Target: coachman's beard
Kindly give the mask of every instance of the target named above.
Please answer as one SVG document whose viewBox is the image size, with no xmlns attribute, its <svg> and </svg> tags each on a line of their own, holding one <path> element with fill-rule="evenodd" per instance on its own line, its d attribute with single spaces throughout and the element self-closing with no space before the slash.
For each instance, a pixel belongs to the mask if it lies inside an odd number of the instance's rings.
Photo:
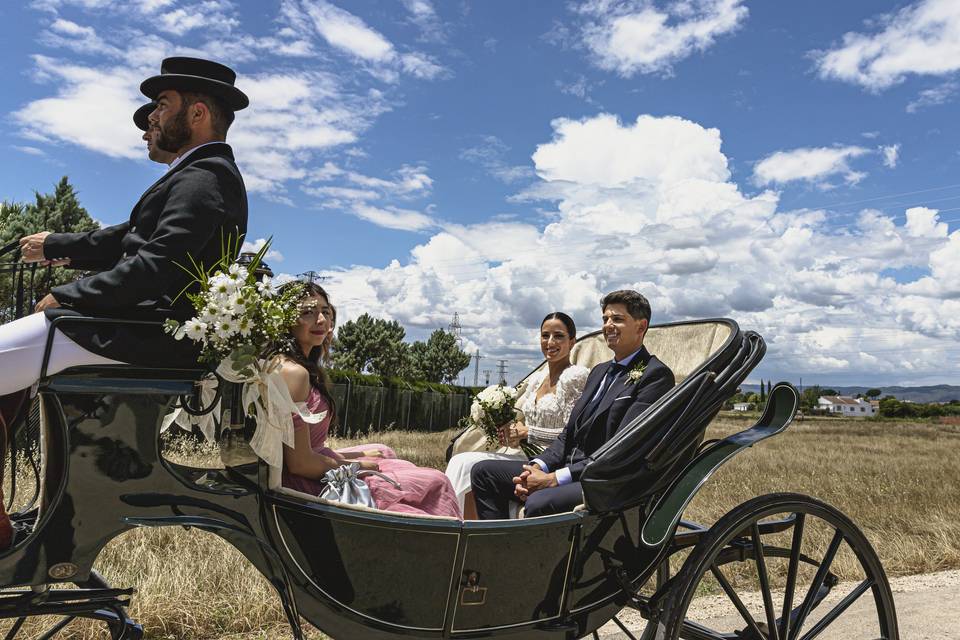
<svg viewBox="0 0 960 640">
<path fill-rule="evenodd" d="M 187 112 L 189 105 L 183 104 L 178 112 L 171 121 L 165 125 L 159 124 L 159 132 L 153 143 L 162 150 L 172 153 L 178 153 L 183 146 L 189 141 L 192 133 L 187 122 Z"/>
</svg>

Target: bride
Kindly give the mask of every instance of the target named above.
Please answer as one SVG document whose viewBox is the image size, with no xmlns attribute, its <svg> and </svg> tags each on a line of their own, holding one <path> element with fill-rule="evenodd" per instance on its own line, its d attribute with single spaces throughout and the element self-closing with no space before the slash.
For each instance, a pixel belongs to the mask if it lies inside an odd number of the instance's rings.
<svg viewBox="0 0 960 640">
<path fill-rule="evenodd" d="M 472 451 L 456 454 L 449 461 L 446 473 L 452 483 L 465 519 L 477 519 L 470 483 L 471 470 L 478 461 L 490 459 L 506 460 L 527 458 L 518 447 L 522 439 L 545 450 L 565 427 L 574 405 L 582 393 L 589 371 L 585 367 L 570 364 L 570 351 L 576 340 L 576 327 L 571 317 L 561 312 L 552 312 L 545 317 L 540 326 L 540 347 L 547 364 L 529 376 L 525 382 L 525 387 L 514 405 L 521 411 L 522 419 L 501 428 L 501 442 L 506 445 L 494 451 Z"/>
</svg>

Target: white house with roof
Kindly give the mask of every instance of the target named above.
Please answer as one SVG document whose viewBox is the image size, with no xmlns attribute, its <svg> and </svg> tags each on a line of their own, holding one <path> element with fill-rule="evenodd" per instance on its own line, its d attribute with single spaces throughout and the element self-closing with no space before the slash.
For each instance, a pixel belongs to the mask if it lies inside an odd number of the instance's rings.
<svg viewBox="0 0 960 640">
<path fill-rule="evenodd" d="M 818 400 L 818 409 L 829 413 L 843 415 L 849 417 L 871 417 L 877 415 L 879 402 L 875 404 L 866 399 L 854 398 L 846 396 L 820 396 Z"/>
</svg>

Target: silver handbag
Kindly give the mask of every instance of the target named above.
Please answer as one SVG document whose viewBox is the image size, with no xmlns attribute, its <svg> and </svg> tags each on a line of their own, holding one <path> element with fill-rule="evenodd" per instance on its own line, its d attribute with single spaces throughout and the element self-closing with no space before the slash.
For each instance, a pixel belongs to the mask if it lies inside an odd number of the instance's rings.
<svg viewBox="0 0 960 640">
<path fill-rule="evenodd" d="M 361 470 L 359 462 L 352 462 L 328 471 L 324 476 L 326 486 L 318 497 L 327 500 L 344 504 L 355 505 L 377 508 L 368 486 L 361 478 L 366 475 L 373 474 L 383 479 L 399 489 L 401 485 L 381 472 L 370 470 Z"/>
</svg>

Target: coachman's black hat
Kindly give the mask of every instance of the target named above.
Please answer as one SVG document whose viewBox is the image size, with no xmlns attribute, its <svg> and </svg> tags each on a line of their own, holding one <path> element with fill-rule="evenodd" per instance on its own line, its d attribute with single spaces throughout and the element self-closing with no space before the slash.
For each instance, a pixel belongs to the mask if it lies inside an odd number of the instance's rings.
<svg viewBox="0 0 960 640">
<path fill-rule="evenodd" d="M 229 107 L 235 111 L 243 109 L 249 105 L 249 99 L 244 93 L 235 87 L 236 73 L 227 66 L 212 61 L 187 57 L 171 57 L 163 60 L 160 74 L 147 79 L 140 85 L 141 92 L 153 101 L 162 91 L 170 89 L 205 93 L 223 99 Z"/>
<path fill-rule="evenodd" d="M 156 103 L 152 101 L 143 105 L 136 110 L 133 116 L 133 120 L 135 124 L 140 130 L 145 131 L 149 130 L 149 122 L 148 117 L 155 109 L 157 105 Z"/>
</svg>

